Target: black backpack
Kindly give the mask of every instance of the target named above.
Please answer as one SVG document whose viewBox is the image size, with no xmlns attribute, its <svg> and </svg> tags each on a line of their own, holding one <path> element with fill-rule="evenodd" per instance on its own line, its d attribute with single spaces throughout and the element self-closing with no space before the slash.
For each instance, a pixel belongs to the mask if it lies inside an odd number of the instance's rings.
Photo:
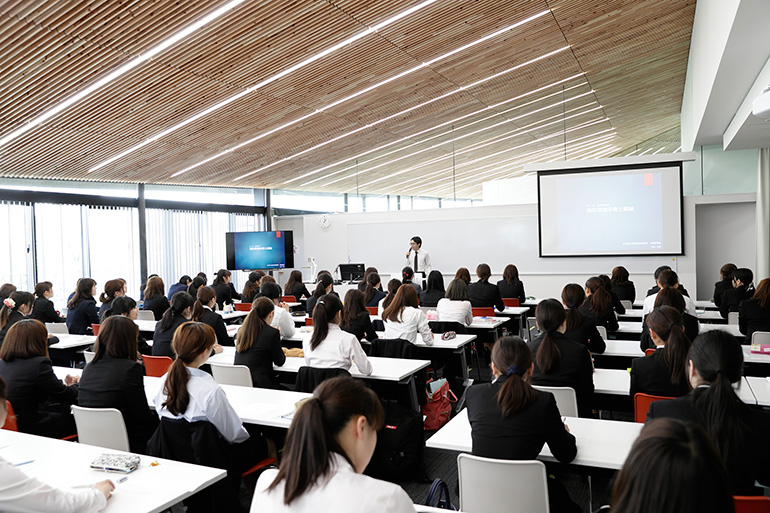
<svg viewBox="0 0 770 513">
<path fill-rule="evenodd" d="M 371 460 L 364 473 L 375 478 L 396 482 L 422 475 L 423 467 L 423 456 L 425 445 L 423 419 L 421 414 L 408 407 L 394 403 L 387 402 L 383 404 L 385 412 L 385 420 L 383 428 L 378 432 L 377 444 Z"/>
</svg>

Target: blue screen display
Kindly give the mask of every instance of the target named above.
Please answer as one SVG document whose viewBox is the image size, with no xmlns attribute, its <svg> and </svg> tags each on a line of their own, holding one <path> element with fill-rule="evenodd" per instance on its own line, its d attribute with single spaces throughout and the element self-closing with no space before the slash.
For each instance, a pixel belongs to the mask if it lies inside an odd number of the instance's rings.
<svg viewBox="0 0 770 513">
<path fill-rule="evenodd" d="M 228 269 L 235 270 L 278 269 L 294 266 L 293 257 L 293 239 L 291 231 L 277 231 L 273 232 L 235 232 L 226 234 Z"/>
</svg>

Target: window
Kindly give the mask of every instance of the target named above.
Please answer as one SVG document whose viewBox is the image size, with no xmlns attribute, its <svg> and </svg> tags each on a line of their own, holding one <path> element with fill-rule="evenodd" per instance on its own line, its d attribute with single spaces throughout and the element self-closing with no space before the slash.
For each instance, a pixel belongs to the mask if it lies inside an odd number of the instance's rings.
<svg viewBox="0 0 770 513">
<path fill-rule="evenodd" d="M 45 203 L 36 203 L 34 207 L 35 212 L 36 252 L 38 281 L 49 281 L 53 283 L 54 296 L 52 300 L 58 309 L 65 309 L 68 295 L 75 290 L 77 280 L 89 274 L 84 256 L 84 244 L 82 227 L 88 208 L 76 205 L 65 205 Z"/>
<path fill-rule="evenodd" d="M 97 281 L 97 290 L 101 295 L 106 281 L 122 277 L 127 283 L 127 295 L 133 298 L 140 298 L 139 291 L 141 284 L 139 260 L 139 237 L 138 210 L 134 208 L 96 207 L 88 207 L 87 212 L 88 258 L 89 276 Z"/>
<path fill-rule="evenodd" d="M 31 246 L 28 241 L 32 238 L 28 236 L 31 226 L 31 206 L 27 204 L 4 202 L 0 202 L 0 236 L 5 243 L 0 252 L 0 284 L 9 283 L 16 285 L 19 290 L 31 291 L 34 286 L 34 279 Z"/>
</svg>

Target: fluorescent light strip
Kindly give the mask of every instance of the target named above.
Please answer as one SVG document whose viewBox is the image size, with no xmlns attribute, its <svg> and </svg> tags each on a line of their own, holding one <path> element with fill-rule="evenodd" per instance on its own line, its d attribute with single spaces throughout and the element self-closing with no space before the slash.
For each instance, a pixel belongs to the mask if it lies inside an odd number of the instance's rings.
<svg viewBox="0 0 770 513">
<path fill-rule="evenodd" d="M 178 32 L 143 54 L 138 55 L 57 105 L 37 116 L 25 124 L 0 138 L 0 147 L 14 140 L 31 129 L 43 123 L 81 100 L 90 94 L 113 81 L 178 42 L 245 1 L 246 0 L 233 0 L 229 2 Z"/>
<path fill-rule="evenodd" d="M 638 154 L 640 155 L 637 156 L 642 156 L 646 154 L 652 150 L 651 148 L 646 150 L 645 150 Z"/>
<path fill-rule="evenodd" d="M 666 146 L 662 146 L 662 147 L 658 149 L 658 150 L 653 153 L 652 154 L 652 155 L 656 155 L 661 152 L 666 148 Z"/>
<path fill-rule="evenodd" d="M 363 126 L 287 157 L 282 158 L 272 163 L 235 178 L 234 182 L 245 178 L 305 154 L 349 136 L 368 129 L 394 118 L 400 117 L 410 112 L 484 83 L 554 55 L 571 48 L 567 46 L 561 48 L 497 73 L 485 78 L 461 87 L 427 101 Z"/>
<path fill-rule="evenodd" d="M 87 172 L 91 173 L 179 129 L 247 95 L 334 52 L 411 14 L 437 1 L 438 0 L 424 0 L 424 1 L 398 14 L 360 32 L 270 77 L 212 106 L 126 150 L 90 168 Z M 234 0 L 225 6 L 241 3 L 245 0 Z M 217 11 L 224 9 L 220 7 Z"/>
<path fill-rule="evenodd" d="M 551 12 L 546 10 L 481 38 L 407 70 L 331 103 L 299 118 L 286 123 L 245 141 L 174 173 L 170 176 L 175 177 L 243 147 L 253 143 L 267 136 L 282 130 L 348 101 L 396 80 L 427 67 L 435 63 L 520 26 Z"/>
</svg>

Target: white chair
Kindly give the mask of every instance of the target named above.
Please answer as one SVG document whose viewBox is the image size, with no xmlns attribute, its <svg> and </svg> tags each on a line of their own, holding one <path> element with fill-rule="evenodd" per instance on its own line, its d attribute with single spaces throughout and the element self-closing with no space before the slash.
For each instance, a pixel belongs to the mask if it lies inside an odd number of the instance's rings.
<svg viewBox="0 0 770 513">
<path fill-rule="evenodd" d="M 727 321 L 729 325 L 738 325 L 739 323 L 739 312 L 729 312 L 728 315 Z"/>
<path fill-rule="evenodd" d="M 77 429 L 79 443 L 91 445 L 128 452 L 130 448 L 124 420 L 120 411 L 114 408 L 86 408 L 78 406 L 71 406 Z"/>
<path fill-rule="evenodd" d="M 154 313 L 150 310 L 138 310 L 137 320 L 149 321 L 153 321 L 155 320 Z"/>
<path fill-rule="evenodd" d="M 65 323 L 45 323 L 45 325 L 49 334 L 68 334 L 68 329 Z"/>
<path fill-rule="evenodd" d="M 531 461 L 501 460 L 480 457 L 461 453 L 458 457 L 458 474 L 460 494 L 460 511 L 471 513 L 487 513 L 491 511 L 512 511 L 512 504 L 514 500 L 516 513 L 549 513 L 549 508 L 545 464 L 536 460 Z"/>
<path fill-rule="evenodd" d="M 627 310 L 631 310 L 633 307 L 633 303 L 629 300 L 620 300 L 621 305 Z"/>
<path fill-rule="evenodd" d="M 95 355 L 95 352 L 89 351 L 83 351 L 84 358 L 86 364 L 91 363 Z"/>
<path fill-rule="evenodd" d="M 608 340 L 608 335 L 606 327 L 602 326 L 597 326 L 597 330 L 603 339 L 606 341 Z"/>
<path fill-rule="evenodd" d="M 234 365 L 210 363 L 214 380 L 221 385 L 232 385 L 249 387 L 253 386 L 250 369 L 246 366 L 242 365 Z"/>
<path fill-rule="evenodd" d="M 752 334 L 751 343 L 754 344 L 763 344 L 770 345 L 770 332 L 760 331 L 756 331 Z"/>
<path fill-rule="evenodd" d="M 534 388 L 540 390 L 549 392 L 553 394 L 555 398 L 557 406 L 561 415 L 568 417 L 578 417 L 578 411 L 576 393 L 574 389 L 570 387 L 561 387 L 539 386 L 533 385 Z"/>
</svg>

